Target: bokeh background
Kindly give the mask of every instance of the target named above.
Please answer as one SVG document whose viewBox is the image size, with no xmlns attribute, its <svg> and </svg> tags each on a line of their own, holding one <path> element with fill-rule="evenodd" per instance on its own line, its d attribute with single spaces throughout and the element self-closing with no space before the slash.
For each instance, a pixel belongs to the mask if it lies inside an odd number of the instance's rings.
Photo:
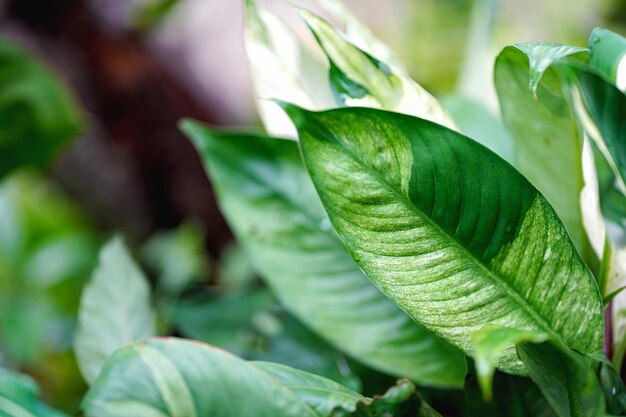
<svg viewBox="0 0 626 417">
<path fill-rule="evenodd" d="M 243 44 L 243 4 L 237 0 L 0 0 L 0 37 L 35 54 L 57 73 L 78 99 L 87 123 L 81 135 L 45 170 L 19 169 L 0 182 L 0 366 L 27 372 L 41 384 L 44 397 L 51 404 L 72 412 L 86 388 L 70 351 L 80 291 L 96 263 L 99 246 L 115 232 L 124 236 L 153 280 L 165 274 L 172 280 L 188 283 L 185 292 L 194 302 L 184 305 L 181 316 L 163 318 L 168 333 L 205 339 L 250 357 L 275 358 L 322 373 L 320 368 L 351 385 L 363 385 L 369 370 L 342 361 L 321 342 L 310 343 L 314 337 L 272 303 L 236 245 L 218 209 L 209 183 L 194 149 L 176 128 L 181 117 L 192 117 L 217 126 L 259 126 Z M 622 34 L 626 33 L 626 0 L 345 0 L 352 11 L 399 54 L 413 78 L 437 96 L 445 98 L 458 93 L 478 101 L 497 115 L 497 104 L 491 82 L 493 59 L 506 44 L 541 40 L 585 46 L 592 28 L 602 25 Z M 288 1 L 259 1 L 286 20 L 313 44 Z M 326 16 L 313 0 L 291 2 Z"/>
</svg>

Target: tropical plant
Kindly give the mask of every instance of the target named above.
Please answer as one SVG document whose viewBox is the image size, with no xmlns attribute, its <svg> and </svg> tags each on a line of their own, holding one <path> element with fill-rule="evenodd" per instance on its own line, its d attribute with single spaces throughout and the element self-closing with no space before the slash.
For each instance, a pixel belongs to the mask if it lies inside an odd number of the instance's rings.
<svg viewBox="0 0 626 417">
<path fill-rule="evenodd" d="M 468 137 L 442 104 L 408 76 L 396 55 L 335 0 L 317 0 L 347 33 L 309 11 L 298 11 L 324 53 L 322 62 L 285 24 L 250 0 L 246 0 L 246 44 L 261 117 L 267 133 L 221 131 L 188 119 L 180 127 L 195 145 L 236 239 L 271 293 L 248 278 L 235 281 L 233 293 L 207 303 L 205 297 L 180 297 L 200 267 L 195 256 L 189 256 L 190 272 L 179 273 L 162 238 L 143 251 L 161 271 L 157 286 L 161 301 L 154 308 L 149 283 L 122 240 L 114 237 L 101 251 L 100 262 L 83 293 L 74 348 L 83 375 L 91 386 L 81 405 L 84 415 L 96 417 L 149 416 L 297 417 L 306 416 L 514 416 L 601 417 L 626 415 L 626 389 L 620 376 L 626 349 L 626 217 L 626 39 L 603 28 L 592 31 L 589 48 L 543 43 L 507 46 L 496 59 L 494 79 L 509 143 L 497 144 L 489 132 L 505 130 L 495 117 L 478 117 L 475 138 Z M 0 374 L 0 411 L 57 416 L 38 400 L 33 382 L 11 373 Z M 172 325 L 182 334 L 211 343 L 153 336 L 169 334 Z M 388 384 L 383 390 L 367 378 Z"/>
</svg>

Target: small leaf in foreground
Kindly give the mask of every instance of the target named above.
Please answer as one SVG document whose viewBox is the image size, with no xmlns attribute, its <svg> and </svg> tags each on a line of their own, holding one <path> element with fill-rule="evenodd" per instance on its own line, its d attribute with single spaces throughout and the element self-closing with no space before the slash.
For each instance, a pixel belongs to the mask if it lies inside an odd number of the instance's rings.
<svg viewBox="0 0 626 417">
<path fill-rule="evenodd" d="M 547 341 L 548 335 L 533 331 L 527 331 L 509 328 L 504 328 L 490 325 L 486 325 L 471 336 L 475 347 L 474 353 L 476 370 L 478 381 L 484 396 L 487 401 L 492 400 L 492 389 L 493 377 L 502 354 L 508 349 L 520 343 L 525 342 L 537 343 Z"/>
</svg>

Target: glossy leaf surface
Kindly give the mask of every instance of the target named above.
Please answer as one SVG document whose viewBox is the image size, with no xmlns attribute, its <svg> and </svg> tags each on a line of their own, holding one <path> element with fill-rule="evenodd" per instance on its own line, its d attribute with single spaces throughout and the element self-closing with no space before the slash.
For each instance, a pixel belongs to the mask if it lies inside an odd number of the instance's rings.
<svg viewBox="0 0 626 417">
<path fill-rule="evenodd" d="M 461 353 L 416 324 L 373 286 L 358 268 L 332 229 L 302 163 L 296 143 L 255 135 L 217 134 L 198 124 L 188 122 L 182 127 L 198 148 L 216 189 L 222 209 L 240 242 L 248 251 L 254 264 L 282 303 L 304 323 L 342 351 L 372 367 L 399 376 L 406 376 L 422 384 L 446 387 L 461 386 L 466 367 Z"/>
<path fill-rule="evenodd" d="M 87 382 L 93 382 L 110 355 L 117 349 L 156 334 L 154 315 L 150 302 L 150 289 L 146 278 L 134 261 L 120 238 L 114 238 L 101 249 L 99 265 L 93 274 L 82 295 L 74 347 L 80 369 Z"/>
<path fill-rule="evenodd" d="M 493 153 L 470 139 L 431 122 L 399 114 L 364 108 L 342 109 L 316 113 L 306 111 L 289 104 L 283 104 L 298 128 L 304 160 L 330 219 L 347 248 L 368 277 L 391 299 L 418 322 L 471 355 L 470 335 L 486 323 L 547 333 L 551 337 L 582 352 L 596 351 L 601 347 L 603 325 L 603 305 L 594 278 L 580 258 L 555 212 L 545 199 L 525 178 Z M 524 368 L 511 347 L 499 365 L 506 371 L 523 374 Z"/>
</svg>

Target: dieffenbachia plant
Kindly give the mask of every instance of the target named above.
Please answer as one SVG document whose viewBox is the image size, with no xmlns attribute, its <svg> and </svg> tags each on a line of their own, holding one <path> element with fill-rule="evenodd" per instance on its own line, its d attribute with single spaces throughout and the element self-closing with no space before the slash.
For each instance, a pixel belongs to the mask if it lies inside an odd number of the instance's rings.
<svg viewBox="0 0 626 417">
<path fill-rule="evenodd" d="M 464 416 L 602 417 L 626 415 L 626 390 L 619 376 L 624 346 L 617 316 L 605 321 L 605 307 L 624 284 L 616 271 L 624 267 L 619 240 L 626 216 L 623 210 L 626 112 L 619 79 L 624 55 L 623 37 L 596 29 L 589 49 L 551 44 L 525 44 L 505 48 L 496 61 L 495 78 L 504 120 L 516 141 L 514 165 L 461 132 L 441 104 L 411 79 L 398 62 L 384 63 L 387 47 L 362 30 L 336 1 L 322 1 L 323 6 L 355 33 L 354 40 L 311 12 L 298 11 L 323 52 L 320 60 L 282 23 L 251 0 L 246 0 L 246 43 L 266 132 L 220 132 L 194 121 L 184 121 L 180 126 L 196 147 L 213 184 L 224 215 L 255 268 L 285 308 L 311 330 L 356 362 L 401 379 L 380 398 L 367 397 L 332 380 L 281 365 L 243 360 L 208 345 L 175 339 L 152 339 L 118 349 L 101 369 L 81 407 L 87 416 L 329 416 L 420 416 L 461 415 L 448 410 L 437 413 L 423 398 L 438 400 L 432 388 L 458 399 L 459 388 L 465 392 L 460 407 Z"/>
</svg>

